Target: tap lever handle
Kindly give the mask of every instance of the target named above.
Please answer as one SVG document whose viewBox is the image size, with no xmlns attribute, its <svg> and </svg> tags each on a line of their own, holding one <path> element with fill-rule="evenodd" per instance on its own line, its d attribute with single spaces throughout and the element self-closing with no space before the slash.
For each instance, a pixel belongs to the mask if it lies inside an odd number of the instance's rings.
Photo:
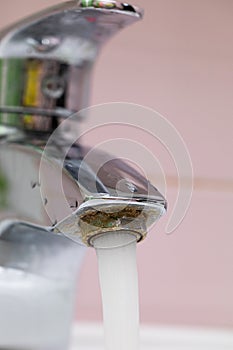
<svg viewBox="0 0 233 350">
<path fill-rule="evenodd" d="M 143 16 L 141 11 L 127 4 L 123 4 L 109 0 L 104 1 L 71 1 L 57 5 L 23 20 L 3 30 L 0 35 L 0 124 L 20 128 L 29 132 L 41 132 L 51 134 L 60 122 L 60 118 L 66 118 L 88 106 L 91 76 L 92 68 L 100 49 L 105 41 L 124 27 L 138 20 Z"/>
</svg>

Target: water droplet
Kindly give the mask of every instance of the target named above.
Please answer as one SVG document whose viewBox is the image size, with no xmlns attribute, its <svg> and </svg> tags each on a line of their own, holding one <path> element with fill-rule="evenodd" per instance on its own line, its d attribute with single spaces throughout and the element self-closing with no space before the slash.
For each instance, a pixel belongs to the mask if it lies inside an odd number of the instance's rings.
<svg viewBox="0 0 233 350">
<path fill-rule="evenodd" d="M 130 192 L 134 193 L 138 191 L 137 186 L 136 188 L 136 184 L 135 186 L 134 184 L 130 182 L 126 182 L 126 186 L 130 191 Z"/>
<path fill-rule="evenodd" d="M 77 209 L 78 207 L 78 202 L 76 199 L 76 201 L 71 204 L 70 203 L 70 208 L 73 209 Z"/>
<path fill-rule="evenodd" d="M 52 227 L 55 227 L 57 225 L 58 221 L 56 220 L 55 219 L 52 225 Z"/>
<path fill-rule="evenodd" d="M 40 183 L 36 181 L 31 181 L 31 188 L 34 189 L 37 187 L 40 187 Z"/>
</svg>

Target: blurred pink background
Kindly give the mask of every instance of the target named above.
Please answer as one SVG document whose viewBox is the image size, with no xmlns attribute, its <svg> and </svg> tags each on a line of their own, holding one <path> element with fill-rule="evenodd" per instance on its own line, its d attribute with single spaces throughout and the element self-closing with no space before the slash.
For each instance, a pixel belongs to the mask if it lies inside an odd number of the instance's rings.
<svg viewBox="0 0 233 350">
<path fill-rule="evenodd" d="M 190 208 L 182 223 L 171 236 L 164 235 L 169 214 L 162 219 L 144 242 L 138 246 L 138 261 L 140 288 L 141 322 L 233 327 L 233 227 L 232 223 L 233 195 L 233 168 L 232 157 L 233 135 L 233 48 L 232 44 L 233 30 L 232 16 L 233 10 L 233 1 L 227 0 L 137 0 L 137 4 L 145 9 L 145 17 L 143 21 L 123 31 L 105 47 L 96 65 L 93 83 L 92 104 L 115 101 L 131 102 L 153 108 L 173 123 L 184 139 L 191 155 L 194 171 L 194 192 Z M 96 260 L 94 251 L 89 249 L 85 259 L 78 285 L 77 308 L 77 320 L 94 321 L 101 320 L 101 303 Z M 9 0 L 1 3 L 1 28 L 24 16 L 53 4 L 58 4 L 57 0 Z M 176 181 L 177 176 L 172 160 L 161 152 L 161 162 L 169 184 L 167 197 L 171 211 L 177 194 Z M 151 179 L 156 185 L 156 174 L 151 173 Z"/>
</svg>

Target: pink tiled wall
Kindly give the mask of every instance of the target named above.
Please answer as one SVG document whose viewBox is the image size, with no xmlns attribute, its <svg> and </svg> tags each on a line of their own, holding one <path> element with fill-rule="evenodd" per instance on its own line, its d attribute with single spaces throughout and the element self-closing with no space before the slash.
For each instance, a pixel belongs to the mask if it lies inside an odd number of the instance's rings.
<svg viewBox="0 0 233 350">
<path fill-rule="evenodd" d="M 233 2 L 226 0 L 138 0 L 138 4 L 145 8 L 146 14 L 144 21 L 124 31 L 107 45 L 97 64 L 94 79 L 92 104 L 114 101 L 134 102 L 155 109 L 172 122 L 184 138 L 191 155 L 194 171 L 195 188 L 189 211 L 178 229 L 170 237 L 164 234 L 166 224 L 171 212 L 177 191 L 174 181 L 168 181 L 168 190 L 169 212 L 153 230 L 146 241 L 138 246 L 138 264 L 140 281 L 141 307 L 141 318 L 143 322 L 175 323 L 223 326 L 233 327 L 233 237 L 232 224 L 233 192 L 232 137 L 233 121 L 232 117 L 233 103 L 232 93 L 233 89 L 233 48 L 232 44 L 233 28 L 232 20 Z M 86 257 L 79 281 L 77 303 L 77 319 L 82 320 L 99 320 L 101 316 L 101 305 L 96 262 L 94 251 L 89 250 Z M 7 25 L 15 19 L 51 4 L 56 4 L 57 0 L 18 0 L 9 0 L 2 3 L 0 12 L 1 26 Z M 160 162 L 169 178 L 174 180 L 177 176 L 171 159 L 161 156 Z M 152 180 L 156 180 L 156 174 L 151 173 Z M 88 129 L 88 123 L 82 129 Z"/>
</svg>

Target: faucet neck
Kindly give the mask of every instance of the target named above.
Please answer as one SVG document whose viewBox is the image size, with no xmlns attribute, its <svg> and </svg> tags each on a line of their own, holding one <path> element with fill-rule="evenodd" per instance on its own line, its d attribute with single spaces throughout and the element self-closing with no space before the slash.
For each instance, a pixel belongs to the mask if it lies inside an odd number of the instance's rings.
<svg viewBox="0 0 233 350">
<path fill-rule="evenodd" d="M 115 1 L 106 0 L 104 1 L 71 1 L 58 5 L 24 20 L 4 30 L 0 35 L 0 124 L 19 128 L 25 131 L 42 132 L 51 134 L 58 125 L 61 119 L 66 118 L 88 106 L 92 67 L 104 42 L 121 29 L 141 18 L 142 14 L 139 10 L 127 4 L 122 4 Z"/>
</svg>

